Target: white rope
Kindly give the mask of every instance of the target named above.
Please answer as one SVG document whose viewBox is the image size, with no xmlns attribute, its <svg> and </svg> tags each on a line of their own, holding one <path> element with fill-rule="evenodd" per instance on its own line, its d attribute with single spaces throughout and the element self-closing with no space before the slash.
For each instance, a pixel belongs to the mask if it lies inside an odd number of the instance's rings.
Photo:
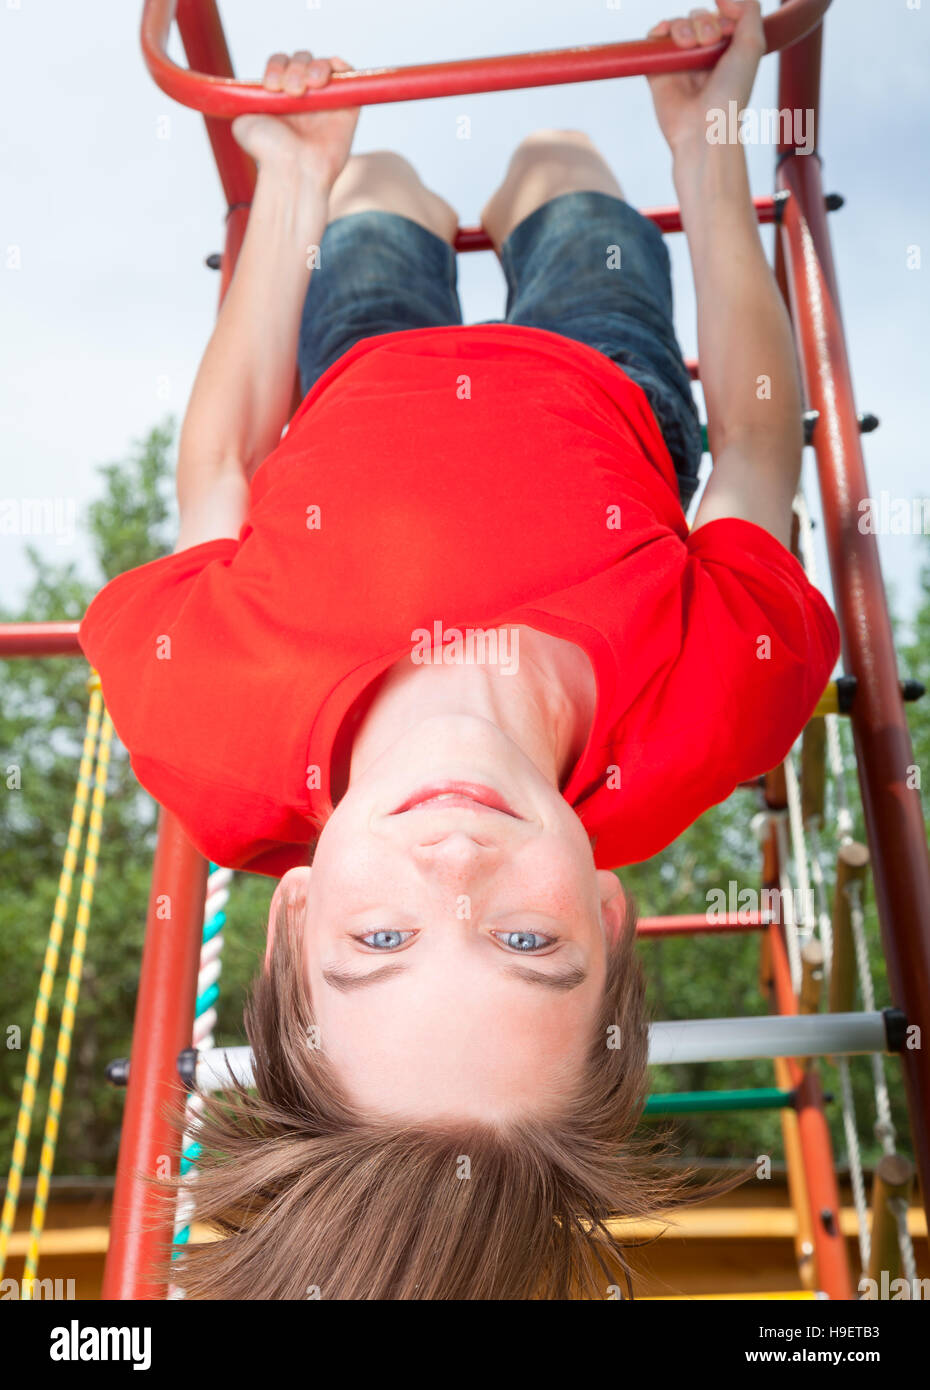
<svg viewBox="0 0 930 1390">
<path fill-rule="evenodd" d="M 848 842 L 853 839 L 853 818 L 850 810 L 846 782 L 846 773 L 841 743 L 839 717 L 835 714 L 828 714 L 824 716 L 826 735 L 827 757 L 830 768 L 836 805 L 834 809 L 838 839 L 840 844 Z"/>
<path fill-rule="evenodd" d="M 802 973 L 802 963 L 797 925 L 795 920 L 793 887 L 787 867 L 789 862 L 787 829 L 784 816 L 776 814 L 773 818 L 778 846 L 779 876 L 787 952 L 793 992 L 797 995 L 801 987 Z"/>
<path fill-rule="evenodd" d="M 802 566 L 813 584 L 817 584 L 817 569 L 812 537 L 813 529 L 809 510 L 803 489 L 799 488 L 795 495 L 793 507 L 799 521 L 798 541 L 802 559 Z"/>
<path fill-rule="evenodd" d="M 865 1010 L 875 1010 L 874 983 L 869 960 L 861 898 L 861 888 L 858 882 L 852 881 L 845 887 L 850 906 L 850 917 L 863 1005 Z M 875 1133 L 885 1153 L 894 1153 L 896 1149 L 896 1131 L 892 1118 L 884 1064 L 881 1054 L 876 1054 L 873 1059 L 873 1075 L 877 1114 Z"/>
<path fill-rule="evenodd" d="M 899 1245 L 904 1273 L 913 1294 L 917 1281 L 917 1267 L 913 1244 L 908 1228 L 908 1202 L 903 1198 L 889 1199 L 889 1207 L 896 1220 Z"/>
<path fill-rule="evenodd" d="M 813 936 L 815 927 L 812 908 L 813 893 L 811 887 L 808 856 L 804 830 L 800 789 L 794 762 L 794 754 L 790 752 L 784 763 L 785 777 L 792 845 L 796 875 L 800 888 L 801 924 L 799 928 L 800 946 L 806 945 Z"/>
<path fill-rule="evenodd" d="M 222 967 L 223 934 L 221 930 L 202 943 L 197 982 L 197 995 L 200 999 L 208 989 L 219 980 Z M 229 888 L 234 872 L 218 865 L 209 873 L 205 894 L 203 924 L 205 929 L 224 908 L 229 898 Z M 216 1008 L 209 1006 L 195 1017 L 192 1036 L 192 1046 L 199 1050 L 212 1049 L 216 1043 L 213 1034 L 217 1019 Z M 182 1137 L 181 1154 L 186 1155 L 195 1141 L 196 1122 L 203 1108 L 203 1100 L 196 1092 L 187 1098 L 185 1131 Z M 174 1235 L 175 1242 L 180 1232 L 192 1224 L 195 1213 L 195 1204 L 192 1192 L 187 1189 L 178 1195 L 175 1208 Z M 180 1300 L 184 1298 L 184 1291 L 171 1283 L 168 1293 L 169 1300 Z"/>
<path fill-rule="evenodd" d="M 870 1235 L 868 1217 L 868 1206 L 858 1133 L 853 1093 L 848 1059 L 837 1056 L 834 1060 L 838 1070 L 842 1099 L 842 1116 L 849 1160 L 850 1176 L 853 1198 L 857 1216 L 858 1234 L 862 1273 L 868 1268 L 870 1249 Z"/>
<path fill-rule="evenodd" d="M 832 968 L 833 943 L 832 922 L 828 893 L 823 866 L 823 852 L 818 829 L 811 823 L 808 833 L 813 852 L 811 859 L 811 874 L 814 881 L 817 898 L 817 916 L 819 936 L 824 954 L 824 982 L 828 987 Z"/>
</svg>

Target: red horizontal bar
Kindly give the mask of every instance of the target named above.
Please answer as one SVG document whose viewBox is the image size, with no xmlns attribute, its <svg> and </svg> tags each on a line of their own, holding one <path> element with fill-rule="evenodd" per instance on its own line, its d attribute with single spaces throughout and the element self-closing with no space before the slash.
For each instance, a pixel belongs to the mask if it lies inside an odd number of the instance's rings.
<svg viewBox="0 0 930 1390">
<path fill-rule="evenodd" d="M 495 249 L 488 234 L 481 225 L 458 227 L 455 240 L 455 251 L 464 252 Z M 683 231 L 680 210 L 677 206 L 649 209 L 639 209 L 641 215 L 652 222 L 663 233 L 674 233 Z M 776 201 L 773 196 L 767 195 L 753 199 L 759 224 L 771 224 L 776 220 Z"/>
<path fill-rule="evenodd" d="M 46 622 L 42 623 L 10 623 L 0 624 L 0 658 L 17 657 L 44 657 L 60 655 L 78 656 L 82 655 L 77 639 L 79 622 Z"/>
<path fill-rule="evenodd" d="M 423 99 L 623 77 L 710 69 L 728 47 L 728 40 L 706 48 L 680 50 L 671 39 L 633 41 L 400 67 L 386 67 L 333 74 L 326 88 L 299 95 L 268 91 L 258 83 L 241 83 L 226 77 L 181 68 L 167 57 L 167 43 L 178 0 L 145 0 L 141 30 L 143 57 L 156 84 L 174 100 L 214 117 L 231 117 L 249 112 L 277 114 Z M 784 49 L 816 27 L 829 6 L 831 0 L 791 0 L 765 19 L 766 52 Z M 185 24 L 191 33 L 198 17 L 188 2 Z"/>
<path fill-rule="evenodd" d="M 690 914 L 641 918 L 637 923 L 637 935 L 649 937 L 715 933 L 743 932 L 761 929 L 767 925 L 761 913 L 748 911 L 740 915 L 726 914 L 721 918 L 708 920 L 706 914 Z"/>
</svg>

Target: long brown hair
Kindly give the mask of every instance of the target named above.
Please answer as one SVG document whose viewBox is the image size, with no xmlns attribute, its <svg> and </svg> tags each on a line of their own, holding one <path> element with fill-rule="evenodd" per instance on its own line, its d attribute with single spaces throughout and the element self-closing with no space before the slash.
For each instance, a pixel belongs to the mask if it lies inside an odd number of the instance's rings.
<svg viewBox="0 0 930 1390">
<path fill-rule="evenodd" d="M 467 1121 L 458 1125 L 372 1121 L 353 1110 L 324 1051 L 307 1043 L 315 1018 L 302 966 L 300 933 L 283 909 L 278 915 L 269 967 L 255 982 L 245 1011 L 246 1030 L 254 1055 L 254 1092 L 237 1083 L 204 1099 L 196 1136 L 202 1151 L 191 1176 L 174 1184 L 192 1189 L 198 1221 L 212 1223 L 223 1238 L 185 1247 L 172 1267 L 172 1281 L 197 1299 L 501 1300 L 633 1297 L 623 1238 L 607 1225 L 614 1217 L 648 1217 L 734 1186 L 733 1178 L 695 1194 L 688 1173 L 661 1171 L 658 1165 L 672 1155 L 664 1135 L 635 1135 L 646 1096 L 648 1038 L 643 974 L 635 952 L 635 909 L 629 901 L 627 924 L 611 948 L 603 1005 L 592 1033 L 583 1082 L 566 1102 L 560 1118 L 501 1127 Z"/>
</svg>

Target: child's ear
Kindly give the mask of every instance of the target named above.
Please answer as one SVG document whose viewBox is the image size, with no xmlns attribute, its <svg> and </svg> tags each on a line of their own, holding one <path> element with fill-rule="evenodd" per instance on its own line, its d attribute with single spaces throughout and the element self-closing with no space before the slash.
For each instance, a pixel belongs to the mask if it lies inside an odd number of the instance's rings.
<svg viewBox="0 0 930 1390">
<path fill-rule="evenodd" d="M 270 902 L 267 932 L 267 942 L 264 966 L 265 972 L 269 969 L 276 928 L 281 912 L 285 913 L 288 930 L 300 929 L 306 912 L 311 870 L 309 866 L 298 866 L 288 871 L 279 881 Z"/>
<path fill-rule="evenodd" d="M 602 917 L 608 941 L 612 942 L 618 939 L 624 928 L 628 913 L 627 899 L 621 883 L 616 874 L 608 870 L 598 870 L 597 875 L 601 904 Z"/>
</svg>

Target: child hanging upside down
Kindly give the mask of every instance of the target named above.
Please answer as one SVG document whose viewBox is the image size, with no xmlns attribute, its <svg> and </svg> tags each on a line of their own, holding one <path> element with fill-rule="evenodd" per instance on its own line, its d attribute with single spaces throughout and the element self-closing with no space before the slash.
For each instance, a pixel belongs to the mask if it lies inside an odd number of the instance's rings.
<svg viewBox="0 0 930 1390">
<path fill-rule="evenodd" d="M 232 132 L 260 169 L 245 242 L 185 416 L 177 459 L 180 532 L 176 553 L 117 577 L 92 602 L 80 634 L 141 784 L 179 816 L 197 847 L 220 864 L 275 876 L 266 961 L 246 1013 L 258 1088 L 206 1101 L 195 1185 L 198 1217 L 218 1222 L 227 1239 L 186 1252 L 175 1276 L 192 1297 L 406 1299 L 603 1297 L 627 1265 L 608 1217 L 649 1215 L 683 1196 L 635 1133 L 646 1095 L 647 1033 L 631 906 L 613 869 L 654 855 L 739 783 L 778 764 L 811 714 L 839 655 L 836 620 L 788 548 L 802 453 L 802 407 L 788 318 L 760 242 L 741 145 L 707 142 L 707 111 L 747 105 L 764 40 L 757 0 L 719 0 L 719 9 L 655 27 L 683 49 L 733 38 L 715 70 L 650 78 L 659 123 L 668 143 L 696 282 L 700 360 L 714 468 L 689 530 L 684 513 L 696 489 L 702 437 L 674 328 L 668 255 L 660 232 L 629 205 L 606 161 L 580 132 L 541 130 L 524 139 L 481 215 L 508 283 L 505 319 L 463 326 L 456 288 L 456 212 L 395 152 L 350 155 L 357 110 L 237 118 Z M 274 91 L 318 88 L 349 65 L 300 53 L 270 59 L 263 82 Z M 296 360 L 304 395 L 284 437 Z"/>
</svg>

